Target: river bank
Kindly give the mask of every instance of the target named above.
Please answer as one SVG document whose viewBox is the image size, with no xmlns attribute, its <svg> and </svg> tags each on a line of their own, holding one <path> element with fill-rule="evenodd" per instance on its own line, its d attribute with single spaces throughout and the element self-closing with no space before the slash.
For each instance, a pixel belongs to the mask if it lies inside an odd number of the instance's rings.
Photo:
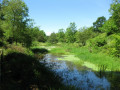
<svg viewBox="0 0 120 90">
<path fill-rule="evenodd" d="M 49 53 L 45 55 L 45 59 L 42 62 L 46 64 L 46 66 L 51 68 L 51 70 L 52 70 L 63 79 L 63 84 L 69 86 L 70 88 L 70 86 L 74 87 L 74 89 L 72 88 L 69 89 L 73 90 L 77 88 L 82 89 L 87 89 L 91 88 L 91 90 L 96 89 L 104 89 L 108 90 L 113 89 L 120 88 L 119 85 L 120 80 L 119 75 L 120 77 L 119 68 L 120 67 L 115 67 L 111 66 L 111 64 L 119 65 L 119 59 L 114 57 L 109 56 L 102 53 L 98 53 L 90 52 L 87 47 L 77 47 L 72 44 L 60 44 L 60 43 L 52 45 L 48 45 L 45 43 L 43 44 L 41 44 L 37 47 L 42 48 L 47 48 L 49 51 Z M 112 69 L 110 68 L 112 67 Z M 80 86 L 81 85 L 83 86 Z"/>
<path fill-rule="evenodd" d="M 111 88 L 110 83 L 112 83 L 108 81 L 107 78 L 102 76 L 103 77 L 99 76 L 99 72 L 94 72 L 92 69 L 88 68 L 85 66 L 76 65 L 76 64 L 70 61 L 66 60 L 60 60 L 57 58 L 65 58 L 62 56 L 58 56 L 48 53 L 50 54 L 46 54 L 44 59 L 45 60 L 41 62 L 44 63 L 46 63 L 46 66 L 51 68 L 51 70 L 52 70 L 63 79 L 62 83 L 67 86 L 75 87 L 75 90 L 100 90 L 98 89 L 102 90 L 100 89 L 106 90 L 110 90 L 110 86 Z M 70 90 L 74 90 L 72 87 Z"/>
<path fill-rule="evenodd" d="M 96 71 L 102 70 L 109 71 L 120 71 L 120 65 L 119 67 L 120 60 L 119 58 L 107 55 L 103 53 L 90 52 L 89 49 L 90 48 L 84 47 L 77 47 L 73 44 L 57 43 L 59 44 L 57 44 L 53 46 L 48 46 L 47 47 L 48 50 L 49 48 L 50 47 L 50 53 L 54 54 L 60 56 L 58 55 L 63 55 L 65 57 L 64 60 L 68 60 L 77 64 L 81 65 L 81 64 L 88 67 L 89 68 L 91 68 Z M 62 58 L 58 58 L 59 60 L 63 60 Z M 52 47 L 54 48 L 51 48 Z"/>
</svg>

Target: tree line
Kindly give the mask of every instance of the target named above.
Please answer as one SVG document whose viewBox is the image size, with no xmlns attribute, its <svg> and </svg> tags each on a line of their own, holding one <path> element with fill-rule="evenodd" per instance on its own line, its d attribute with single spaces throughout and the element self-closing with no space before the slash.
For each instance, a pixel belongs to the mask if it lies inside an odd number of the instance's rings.
<svg viewBox="0 0 120 90">
<path fill-rule="evenodd" d="M 60 30 L 56 33 L 53 32 L 49 37 L 48 42 L 53 43 L 61 42 L 70 43 L 78 43 L 80 47 L 81 46 L 85 46 L 89 48 L 92 48 L 92 50 L 96 50 L 101 51 L 108 54 L 115 56 L 120 57 L 120 0 L 113 0 L 112 4 L 110 6 L 109 12 L 111 15 L 107 21 L 106 18 L 104 16 L 98 17 L 96 21 L 95 21 L 91 27 L 83 27 L 79 29 L 77 29 L 77 27 L 75 23 L 76 22 L 71 22 L 68 28 L 64 29 L 58 29 Z"/>
</svg>

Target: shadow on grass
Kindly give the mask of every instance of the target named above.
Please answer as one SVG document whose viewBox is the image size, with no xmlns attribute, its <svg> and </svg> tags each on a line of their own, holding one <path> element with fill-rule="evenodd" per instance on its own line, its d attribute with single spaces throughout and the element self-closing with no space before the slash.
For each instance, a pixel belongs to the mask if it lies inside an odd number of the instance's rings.
<svg viewBox="0 0 120 90">
<path fill-rule="evenodd" d="M 39 60 L 43 59 L 45 54 L 48 53 L 48 50 L 44 48 L 34 48 L 31 50 L 34 54 L 34 58 L 35 57 Z"/>
<path fill-rule="evenodd" d="M 48 51 L 48 50 L 44 48 L 36 48 L 32 49 L 32 52 L 36 54 L 41 53 L 43 54 L 44 52 L 44 54 L 49 52 Z"/>
<path fill-rule="evenodd" d="M 4 58 L 4 62 L 2 64 L 2 80 L 0 86 L 0 90 L 32 90 L 33 87 L 39 88 L 41 90 L 48 90 L 48 88 L 53 88 L 57 89 L 63 86 L 61 83 L 61 78 L 54 74 L 54 72 L 50 71 L 49 68 L 45 67 L 45 65 L 40 63 L 40 62 L 33 57 L 20 53 L 11 53 L 7 55 Z"/>
</svg>

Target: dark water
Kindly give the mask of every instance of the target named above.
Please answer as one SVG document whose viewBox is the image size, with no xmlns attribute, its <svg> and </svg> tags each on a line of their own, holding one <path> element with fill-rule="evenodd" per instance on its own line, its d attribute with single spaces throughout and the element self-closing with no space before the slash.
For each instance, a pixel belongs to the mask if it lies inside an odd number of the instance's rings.
<svg viewBox="0 0 120 90">
<path fill-rule="evenodd" d="M 45 58 L 44 59 L 45 62 L 48 67 L 52 67 L 50 68 L 57 73 L 56 74 L 60 75 L 59 76 L 63 78 L 63 82 L 65 85 L 69 85 L 74 86 L 77 88 L 84 90 L 110 90 L 111 88 L 117 90 L 119 90 L 120 82 L 119 84 L 120 77 L 119 79 L 120 75 L 117 76 L 117 77 L 111 72 L 107 72 L 107 73 L 102 75 L 101 77 L 100 72 L 95 72 L 88 68 L 83 66 L 79 66 L 79 67 L 75 65 L 71 62 L 65 61 L 61 61 L 56 58 L 58 57 L 50 54 L 46 54 Z M 116 81 L 114 83 L 114 80 L 118 80 Z"/>
</svg>

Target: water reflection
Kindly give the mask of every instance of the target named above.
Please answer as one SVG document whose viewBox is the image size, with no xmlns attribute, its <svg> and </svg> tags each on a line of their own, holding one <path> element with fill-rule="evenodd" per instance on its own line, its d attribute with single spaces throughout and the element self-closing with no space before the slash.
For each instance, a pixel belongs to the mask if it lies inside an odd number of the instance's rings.
<svg viewBox="0 0 120 90">
<path fill-rule="evenodd" d="M 84 66 L 85 67 L 81 66 L 79 67 L 74 65 L 73 63 L 67 61 L 63 61 L 57 60 L 57 56 L 52 55 L 50 54 L 46 54 L 45 58 L 44 59 L 44 64 L 45 62 L 47 66 L 53 68 L 51 69 L 57 73 L 55 74 L 57 74 L 63 78 L 63 82 L 65 85 L 69 85 L 74 86 L 80 89 L 85 90 L 97 90 L 95 89 L 99 90 L 103 89 L 104 90 L 109 90 L 110 88 L 110 84 L 106 78 L 104 76 L 100 78 L 97 76 L 96 75 L 92 70 Z"/>
</svg>

